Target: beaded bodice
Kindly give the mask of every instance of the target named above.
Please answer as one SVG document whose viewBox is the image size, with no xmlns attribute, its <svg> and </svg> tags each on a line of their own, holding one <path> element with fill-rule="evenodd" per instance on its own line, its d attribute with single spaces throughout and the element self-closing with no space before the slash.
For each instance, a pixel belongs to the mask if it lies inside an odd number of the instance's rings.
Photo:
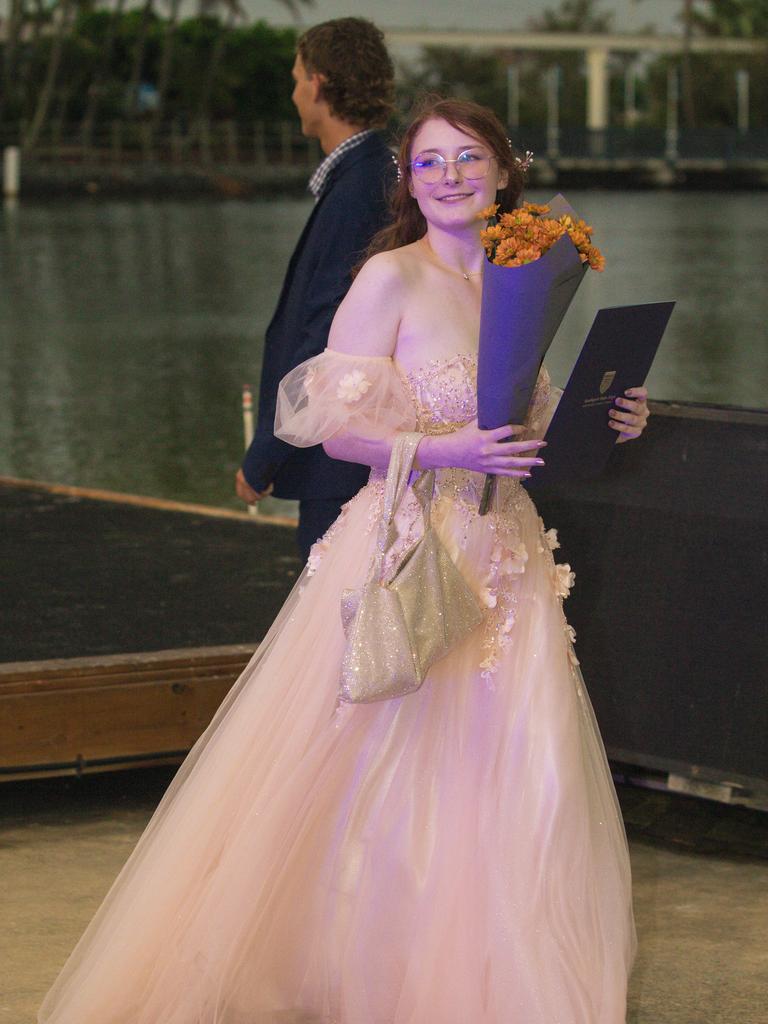
<svg viewBox="0 0 768 1024">
<path fill-rule="evenodd" d="M 449 433 L 477 416 L 477 357 L 470 353 L 460 353 L 450 357 L 431 360 L 417 370 L 401 374 L 417 411 L 418 421 L 416 429 L 427 434 Z M 551 389 L 549 373 L 542 366 L 526 421 L 528 427 L 534 424 L 549 402 Z"/>
<path fill-rule="evenodd" d="M 558 544 L 553 530 L 546 532 L 520 479 L 507 476 L 497 476 L 494 496 L 488 516 L 479 517 L 479 505 L 486 474 L 457 467 L 436 469 L 430 519 L 447 550 L 487 610 L 482 639 L 483 658 L 479 665 L 481 676 L 491 687 L 504 649 L 513 642 L 520 584 L 529 558 L 544 556 L 549 567 L 553 588 L 559 597 L 566 596 L 574 577 L 568 564 L 556 565 L 550 553 Z M 472 420 L 477 414 L 477 357 L 471 353 L 462 353 L 432 360 L 410 372 L 383 357 L 363 361 L 341 356 L 340 376 L 327 390 L 336 398 L 329 408 L 361 409 L 361 433 L 374 411 L 382 422 L 386 410 L 396 410 L 401 419 L 400 429 L 433 435 L 451 433 Z M 367 508 L 367 532 L 378 532 L 384 509 L 386 468 L 373 468 L 368 485 L 349 503 L 326 535 L 312 548 L 306 575 L 314 575 L 351 509 L 360 502 Z M 391 578 L 424 531 L 422 507 L 410 487 L 405 493 L 395 515 L 397 537 L 387 550 L 384 562 L 384 578 Z M 541 369 L 519 440 L 540 437 L 544 433 L 552 408 L 553 391 L 547 369 Z M 571 645 L 573 632 L 563 618 L 571 657 L 576 665 Z M 315 379 L 310 377 L 310 396 L 316 391 Z M 468 561 L 461 552 L 474 552 Z M 528 537 L 524 538 L 526 520 L 529 524 Z M 530 526 L 532 516 L 536 516 L 533 533 Z"/>
<path fill-rule="evenodd" d="M 408 372 L 398 367 L 398 373 L 416 410 L 416 423 L 411 429 L 430 435 L 451 433 L 477 416 L 477 357 L 470 353 L 460 353 L 453 356 L 431 360 L 418 369 Z M 436 497 L 448 498 L 465 506 L 472 518 L 476 513 L 485 478 L 484 474 L 460 468 L 445 468 L 436 470 Z M 520 438 L 536 436 L 549 403 L 552 391 L 548 371 L 542 366 L 525 422 L 526 431 Z M 509 499 L 528 500 L 517 479 L 500 477 L 496 487 L 503 498 L 502 505 L 509 506 Z M 384 469 L 373 469 L 370 481 L 382 486 L 386 473 Z"/>
</svg>

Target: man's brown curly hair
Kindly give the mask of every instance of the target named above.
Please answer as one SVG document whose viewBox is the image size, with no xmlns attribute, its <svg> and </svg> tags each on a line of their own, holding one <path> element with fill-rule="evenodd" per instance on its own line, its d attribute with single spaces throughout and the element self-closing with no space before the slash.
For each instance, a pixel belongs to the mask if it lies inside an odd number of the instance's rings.
<svg viewBox="0 0 768 1024">
<path fill-rule="evenodd" d="M 298 39 L 298 53 L 307 72 L 320 74 L 324 78 L 321 96 L 328 104 L 332 114 L 343 121 L 366 128 L 382 127 L 386 125 L 394 109 L 394 67 L 385 45 L 383 33 L 370 21 L 354 16 L 327 21 L 309 29 Z"/>
</svg>

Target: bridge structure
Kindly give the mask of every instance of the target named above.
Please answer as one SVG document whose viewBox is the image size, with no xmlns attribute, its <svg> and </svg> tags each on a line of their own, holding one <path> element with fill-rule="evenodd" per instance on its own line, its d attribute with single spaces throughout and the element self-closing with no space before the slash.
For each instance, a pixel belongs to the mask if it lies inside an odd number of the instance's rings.
<svg viewBox="0 0 768 1024">
<path fill-rule="evenodd" d="M 582 52 L 585 57 L 587 84 L 586 127 L 594 132 L 607 129 L 609 120 L 608 87 L 609 57 L 614 53 L 648 54 L 682 56 L 686 49 L 693 53 L 741 55 L 768 54 L 768 40 L 694 36 L 686 41 L 682 36 L 670 35 L 557 32 L 503 32 L 450 30 L 392 29 L 386 32 L 387 39 L 393 48 L 433 47 L 464 48 L 508 53 L 508 67 L 513 67 L 513 54 L 521 52 Z"/>
<path fill-rule="evenodd" d="M 743 183 L 768 185 L 768 136 L 749 131 L 749 76 L 745 70 L 736 72 L 737 121 L 733 128 L 712 131 L 680 130 L 678 114 L 680 89 L 678 68 L 670 66 L 667 78 L 666 126 L 664 130 L 623 131 L 610 126 L 609 85 L 611 55 L 618 54 L 682 57 L 687 53 L 743 56 L 768 55 L 768 39 L 692 36 L 689 40 L 680 35 L 509 31 L 505 32 L 404 29 L 390 29 L 386 33 L 388 43 L 395 52 L 425 47 L 464 48 L 495 53 L 507 62 L 507 122 L 513 131 L 519 128 L 519 86 L 518 57 L 525 52 L 548 53 L 583 53 L 586 73 L 586 122 L 582 130 L 561 131 L 559 120 L 560 70 L 554 61 L 546 74 L 547 120 L 539 129 L 525 129 L 520 136 L 537 151 L 537 178 L 553 181 L 572 171 L 577 175 L 594 171 L 624 175 L 642 183 L 671 184 L 688 175 L 701 177 L 745 174 Z M 628 68 L 625 78 L 624 129 L 634 129 L 638 119 L 635 103 L 635 73 Z"/>
</svg>

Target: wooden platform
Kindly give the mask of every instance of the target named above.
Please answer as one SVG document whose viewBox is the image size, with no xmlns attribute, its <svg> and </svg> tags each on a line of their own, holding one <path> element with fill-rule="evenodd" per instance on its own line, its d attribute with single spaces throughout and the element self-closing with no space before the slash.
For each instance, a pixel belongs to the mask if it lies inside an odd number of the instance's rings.
<svg viewBox="0 0 768 1024">
<path fill-rule="evenodd" d="M 211 719 L 221 701 L 253 654 L 256 647 L 245 645 L 227 646 L 8 664 L 0 665 L 0 782 L 35 777 L 88 773 L 125 768 L 180 762 Z"/>
</svg>

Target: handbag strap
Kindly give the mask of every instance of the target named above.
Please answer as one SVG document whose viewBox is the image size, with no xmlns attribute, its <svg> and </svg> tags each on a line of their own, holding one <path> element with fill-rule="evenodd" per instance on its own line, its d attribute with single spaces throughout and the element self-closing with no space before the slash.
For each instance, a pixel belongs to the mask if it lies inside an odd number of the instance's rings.
<svg viewBox="0 0 768 1024">
<path fill-rule="evenodd" d="M 415 432 L 400 432 L 395 435 L 386 479 L 383 511 L 378 530 L 376 552 L 373 567 L 372 578 L 381 582 L 383 574 L 386 553 L 395 541 L 397 537 L 394 521 L 396 513 L 406 493 L 418 446 L 424 434 Z M 425 530 L 429 527 L 431 502 L 435 478 L 434 471 L 430 470 L 422 473 L 412 488 L 423 513 Z"/>
</svg>

